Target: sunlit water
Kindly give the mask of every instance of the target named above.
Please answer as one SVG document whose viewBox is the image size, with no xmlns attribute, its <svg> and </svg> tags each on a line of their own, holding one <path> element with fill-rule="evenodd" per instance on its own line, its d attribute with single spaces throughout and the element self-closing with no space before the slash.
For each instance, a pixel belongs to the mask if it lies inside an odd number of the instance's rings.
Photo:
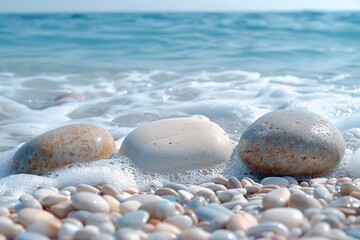
<svg viewBox="0 0 360 240">
<path fill-rule="evenodd" d="M 235 155 L 231 159 L 231 166 L 222 166 L 211 169 L 165 176 L 139 173 L 125 158 L 118 155 L 109 160 L 56 172 L 49 176 L 10 175 L 9 168 L 12 156 L 22 143 L 48 130 L 71 123 L 90 122 L 104 126 L 113 136 L 119 149 L 124 137 L 135 128 L 155 120 L 173 117 L 192 117 L 209 119 L 223 127 L 230 137 L 235 148 L 243 130 L 260 116 L 272 110 L 288 108 L 304 109 L 316 112 L 335 124 L 342 132 L 347 144 L 347 150 L 342 165 L 332 176 L 348 175 L 346 166 L 353 153 L 360 145 L 360 13 L 325 13 L 305 12 L 301 13 L 231 14 L 121 14 L 13 15 L 0 15 L 0 194 L 18 194 L 33 190 L 37 185 L 47 184 L 58 187 L 81 183 L 97 184 L 103 182 L 110 182 L 121 188 L 132 186 L 144 189 L 160 185 L 169 180 L 178 182 L 197 183 L 218 175 L 239 175 L 245 172 Z M 71 92 L 82 94 L 86 100 L 81 102 L 69 100 L 55 101 L 58 96 Z"/>
</svg>

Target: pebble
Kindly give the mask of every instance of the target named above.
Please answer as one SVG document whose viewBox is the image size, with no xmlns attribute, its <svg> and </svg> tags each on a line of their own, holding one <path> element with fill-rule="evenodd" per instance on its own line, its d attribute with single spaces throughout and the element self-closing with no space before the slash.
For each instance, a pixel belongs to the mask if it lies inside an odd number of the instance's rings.
<svg viewBox="0 0 360 240">
<path fill-rule="evenodd" d="M 281 175 L 302 176 L 308 176 L 319 175 L 328 172 L 336 167 L 344 155 L 345 149 L 345 142 L 341 133 L 328 121 L 317 114 L 302 110 L 284 109 L 268 113 L 259 118 L 246 129 L 241 136 L 239 143 L 239 157 L 249 169 L 259 174 L 277 176 Z"/>
<path fill-rule="evenodd" d="M 263 222 L 278 222 L 283 224 L 289 228 L 287 229 L 292 229 L 292 228 L 300 226 L 302 222 L 304 217 L 302 213 L 302 212 L 297 209 L 293 208 L 273 208 L 267 210 L 261 214 L 260 220 L 261 224 Z"/>
<path fill-rule="evenodd" d="M 95 236 L 99 234 L 99 230 L 96 226 L 88 225 L 81 229 L 77 230 L 72 239 L 73 240 L 86 240 L 90 239 Z"/>
<path fill-rule="evenodd" d="M 192 227 L 193 223 L 192 219 L 189 216 L 185 215 L 174 215 L 176 216 L 172 216 L 166 219 L 166 223 L 167 222 L 177 227 L 182 230 L 187 229 L 191 227 Z"/>
<path fill-rule="evenodd" d="M 58 204 L 62 202 L 68 201 L 68 197 L 61 195 L 51 195 L 42 199 L 41 204 L 42 205 L 45 207 L 49 208 L 54 205 Z"/>
<path fill-rule="evenodd" d="M 287 179 L 280 177 L 267 177 L 263 179 L 262 179 L 260 183 L 265 186 L 266 185 L 275 185 L 283 187 L 285 187 L 289 186 L 289 183 Z"/>
<path fill-rule="evenodd" d="M 0 217 L 0 234 L 1 234 L 8 238 L 12 238 L 18 233 L 22 231 L 23 231 L 23 227 L 21 225 L 13 223 L 11 220 L 5 217 Z"/>
<path fill-rule="evenodd" d="M 150 240 L 175 240 L 177 235 L 173 234 L 166 232 L 154 232 L 150 234 L 149 234 L 147 238 L 145 239 Z"/>
<path fill-rule="evenodd" d="M 332 195 L 326 187 L 322 186 L 317 186 L 314 191 L 313 194 L 315 198 L 319 199 L 323 199 L 328 203 L 330 203 L 332 200 L 333 195 Z"/>
<path fill-rule="evenodd" d="M 108 203 L 110 208 L 110 212 L 120 212 L 120 202 L 113 197 L 114 196 L 108 195 L 104 195 L 102 196 L 104 200 Z"/>
<path fill-rule="evenodd" d="M 140 229 L 149 219 L 150 217 L 149 213 L 147 211 L 139 210 L 137 211 L 131 212 L 124 214 L 119 220 L 118 218 L 117 224 L 122 227 L 128 227 Z"/>
<path fill-rule="evenodd" d="M 17 240 L 50 240 L 50 238 L 41 234 L 30 232 L 22 232 L 24 233 L 20 233 L 16 235 L 14 239 Z"/>
<path fill-rule="evenodd" d="M 147 211 L 150 215 L 151 218 L 156 218 L 154 219 L 162 220 L 175 215 L 176 214 L 176 210 L 175 206 L 172 202 L 165 200 L 161 200 L 154 202 L 145 204 L 140 207 L 141 210 L 143 210 Z"/>
<path fill-rule="evenodd" d="M 88 192 L 81 192 L 74 194 L 72 197 L 72 203 L 74 207 L 75 208 L 79 210 L 86 210 L 92 212 L 108 212 L 110 211 L 110 207 L 106 200 L 104 199 L 100 196 L 94 193 Z"/>
<path fill-rule="evenodd" d="M 27 142 L 20 147 L 15 154 L 12 160 L 13 162 L 11 168 L 15 173 L 27 173 L 41 175 L 58 168 L 74 163 L 86 162 L 110 158 L 116 151 L 115 143 L 111 135 L 102 127 L 92 124 L 74 124 L 55 129 L 47 132 Z"/>
<path fill-rule="evenodd" d="M 67 216 L 70 212 L 74 210 L 74 208 L 71 201 L 70 200 L 66 200 L 66 201 L 61 202 L 50 207 L 49 211 L 57 217 L 59 218 L 63 218 Z"/>
<path fill-rule="evenodd" d="M 310 208 L 322 209 L 322 205 L 315 199 L 305 194 L 295 193 L 293 194 L 291 194 L 289 202 L 289 207 L 296 208 L 303 212 L 307 209 Z"/>
<path fill-rule="evenodd" d="M 177 240 L 206 240 L 209 236 L 210 238 L 210 233 L 207 232 L 199 228 L 191 228 L 193 229 L 186 230 L 179 235 Z"/>
<path fill-rule="evenodd" d="M 100 190 L 90 185 L 86 184 L 78 184 L 80 185 L 76 186 L 76 190 L 75 191 L 76 193 L 83 192 L 99 193 L 100 191 Z"/>
<path fill-rule="evenodd" d="M 171 195 L 179 199 L 181 198 L 179 194 L 174 190 L 170 188 L 168 188 L 162 187 L 164 188 L 160 188 L 155 191 L 154 194 L 160 196 L 167 195 Z"/>
<path fill-rule="evenodd" d="M 49 212 L 42 210 L 30 208 L 25 208 L 21 210 L 20 210 L 18 214 L 18 219 L 19 223 L 26 227 L 37 221 L 43 221 L 55 219 L 55 216 Z"/>
<path fill-rule="evenodd" d="M 37 221 L 33 223 L 26 228 L 26 231 L 38 233 L 46 236 L 50 238 L 55 238 L 57 235 L 59 231 L 62 224 L 61 224 L 60 220 L 56 219 L 50 219 L 52 220 L 38 221 Z"/>
<path fill-rule="evenodd" d="M 68 223 L 64 223 L 61 227 L 58 233 L 58 238 L 61 239 L 72 239 L 74 235 L 80 228 L 79 226 L 72 224 Z"/>
<path fill-rule="evenodd" d="M 266 194 L 263 198 L 263 206 L 264 210 L 271 208 L 283 207 L 287 207 L 289 205 L 290 197 L 290 191 L 286 188 L 281 188 L 270 191 L 267 195 Z"/>
<path fill-rule="evenodd" d="M 160 222 L 160 223 L 156 225 L 155 230 L 161 232 L 166 232 L 171 233 L 177 235 L 181 233 L 181 230 L 177 227 L 169 223 L 164 222 Z"/>
<path fill-rule="evenodd" d="M 130 201 L 126 201 L 122 203 L 119 207 L 120 213 L 126 213 L 138 210 L 140 208 L 141 204 L 139 201 L 133 200 L 128 200 Z"/>
<path fill-rule="evenodd" d="M 214 231 L 212 234 L 207 240 L 236 240 L 237 238 L 235 234 L 230 231 L 222 229 L 221 229 Z"/>
<path fill-rule="evenodd" d="M 239 212 L 231 216 L 225 226 L 226 228 L 227 229 L 232 231 L 239 230 L 245 231 L 249 228 L 254 226 L 258 224 L 258 222 L 256 218 L 252 215 L 248 213 L 244 212 Z"/>
<path fill-rule="evenodd" d="M 120 193 L 116 188 L 109 184 L 106 184 L 102 186 L 101 190 L 101 194 L 104 195 L 109 195 L 113 197 L 114 197 L 118 194 Z"/>
<path fill-rule="evenodd" d="M 233 150 L 232 144 L 226 132 L 218 125 L 208 120 L 191 118 L 173 118 L 156 121 L 137 128 L 125 137 L 120 149 L 120 153 L 126 155 L 140 169 L 146 171 L 162 173 L 172 173 L 195 169 L 208 168 L 229 161 Z"/>
<path fill-rule="evenodd" d="M 237 188 L 241 188 L 243 187 L 240 181 L 235 177 L 230 177 L 227 182 L 227 188 L 230 189 Z"/>
<path fill-rule="evenodd" d="M 216 210 L 206 207 L 200 207 L 196 209 L 195 212 L 197 216 L 200 221 L 210 221 L 216 218 L 223 216 L 227 217 L 228 215 L 225 213 L 220 212 Z"/>
<path fill-rule="evenodd" d="M 289 231 L 287 227 L 284 225 L 280 223 L 276 222 L 268 222 L 264 223 L 261 223 L 255 226 L 248 228 L 246 232 L 249 236 L 253 235 L 257 235 L 262 233 L 265 232 L 272 232 L 277 233 L 282 235 L 287 236 L 289 235 Z"/>
</svg>

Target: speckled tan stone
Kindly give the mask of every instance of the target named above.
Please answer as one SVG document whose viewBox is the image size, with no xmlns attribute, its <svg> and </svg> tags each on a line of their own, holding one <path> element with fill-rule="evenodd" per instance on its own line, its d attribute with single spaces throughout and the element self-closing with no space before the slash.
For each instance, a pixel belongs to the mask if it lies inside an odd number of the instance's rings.
<svg viewBox="0 0 360 240">
<path fill-rule="evenodd" d="M 335 168 L 343 157 L 345 149 L 345 142 L 341 133 L 330 122 L 318 115 L 308 111 L 289 109 L 272 111 L 258 119 L 247 128 L 242 135 L 239 142 L 239 156 L 247 167 L 256 172 L 265 175 L 280 176 L 278 175 L 305 176 L 316 176 L 327 172 Z"/>
<path fill-rule="evenodd" d="M 13 158 L 12 170 L 17 173 L 28 173 L 41 175 L 55 169 L 60 168 L 69 164 L 73 164 L 110 158 L 116 151 L 114 140 L 107 130 L 97 125 L 91 124 L 74 124 L 55 129 L 47 132 L 27 142 L 18 149 Z"/>
</svg>

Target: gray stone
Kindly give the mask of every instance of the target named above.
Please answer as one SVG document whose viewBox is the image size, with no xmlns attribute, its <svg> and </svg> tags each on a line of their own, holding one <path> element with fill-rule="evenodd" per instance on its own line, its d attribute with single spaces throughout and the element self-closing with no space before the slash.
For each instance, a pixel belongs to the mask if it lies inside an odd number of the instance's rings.
<svg viewBox="0 0 360 240">
<path fill-rule="evenodd" d="M 239 142 L 239 155 L 241 159 L 248 168 L 258 173 L 267 175 L 315 176 L 325 173 L 335 168 L 343 157 L 345 149 L 345 142 L 341 133 L 330 123 L 325 119 L 314 113 L 301 110 L 286 109 L 271 112 L 258 119 L 247 128 L 242 135 Z"/>
</svg>

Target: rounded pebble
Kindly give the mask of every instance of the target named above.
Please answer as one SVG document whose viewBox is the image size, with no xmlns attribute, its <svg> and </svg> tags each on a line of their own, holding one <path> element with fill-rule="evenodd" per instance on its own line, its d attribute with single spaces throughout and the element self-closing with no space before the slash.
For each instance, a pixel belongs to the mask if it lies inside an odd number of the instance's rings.
<svg viewBox="0 0 360 240">
<path fill-rule="evenodd" d="M 79 210 L 85 210 L 93 212 L 108 212 L 110 211 L 110 207 L 108 203 L 105 199 L 98 195 L 94 193 L 88 192 L 81 192 L 74 194 L 72 197 L 72 203 L 74 207 L 75 208 Z"/>
<path fill-rule="evenodd" d="M 345 142 L 341 133 L 330 122 L 318 115 L 309 111 L 290 109 L 284 109 L 271 112 L 264 115 L 258 119 L 247 128 L 242 135 L 239 142 L 239 157 L 249 169 L 263 175 L 273 175 L 310 176 L 323 174 L 335 168 L 343 157 L 345 150 Z"/>
<path fill-rule="evenodd" d="M 206 168 L 229 161 L 231 156 L 233 147 L 229 138 L 225 131 L 218 125 L 208 120 L 191 118 L 174 118 L 156 121 L 136 129 L 125 137 L 120 149 L 120 153 L 127 155 L 139 169 L 152 172 L 165 173 L 184 171 L 188 170 Z"/>
<path fill-rule="evenodd" d="M 115 143 L 108 131 L 101 127 L 93 124 L 74 124 L 55 129 L 47 132 L 27 142 L 20 147 L 15 154 L 12 160 L 13 162 L 11 168 L 15 173 L 27 173 L 41 175 L 55 169 L 60 168 L 69 164 L 92 161 L 110 158 L 116 151 Z"/>
</svg>

